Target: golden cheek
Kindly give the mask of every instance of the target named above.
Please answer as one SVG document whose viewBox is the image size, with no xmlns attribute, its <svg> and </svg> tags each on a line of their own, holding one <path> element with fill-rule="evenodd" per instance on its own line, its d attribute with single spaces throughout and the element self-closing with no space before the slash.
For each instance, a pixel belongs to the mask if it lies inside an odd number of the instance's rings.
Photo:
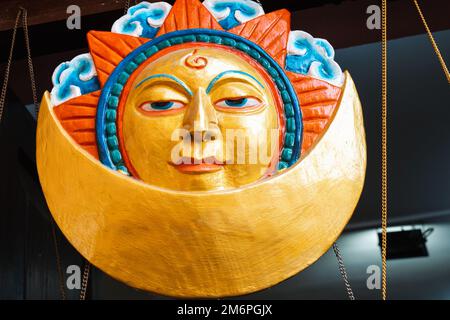
<svg viewBox="0 0 450 320">
<path fill-rule="evenodd" d="M 174 145 L 172 138 L 173 133 L 179 128 L 183 118 L 183 112 L 177 114 L 165 116 L 148 116 L 143 114 L 134 106 L 129 105 L 125 111 L 123 121 L 123 132 L 125 148 L 131 162 L 140 175 L 147 171 L 149 166 L 153 166 L 157 167 L 167 163 L 170 159 L 170 152 Z"/>
<path fill-rule="evenodd" d="M 220 113 L 219 118 L 219 125 L 223 139 L 223 150 L 226 160 L 235 163 L 265 166 L 272 160 L 271 155 L 275 156 L 279 140 L 279 130 L 278 119 L 275 107 L 269 105 L 261 112 L 243 115 L 226 113 Z M 245 161 L 241 158 L 245 156 Z M 232 153 L 232 159 L 229 158 Z"/>
<path fill-rule="evenodd" d="M 278 128 L 277 120 L 272 116 L 268 106 L 266 106 L 266 109 L 261 112 L 250 114 L 242 115 L 222 113 L 218 116 L 219 122 L 219 126 L 223 131 L 236 129 L 237 130 L 242 129 L 256 135 L 261 133 L 267 130 L 274 129 Z"/>
<path fill-rule="evenodd" d="M 263 95 L 255 92 L 255 91 L 245 91 L 248 92 L 252 95 L 256 95 L 261 103 L 259 108 L 248 112 L 244 112 L 239 108 L 229 108 L 225 113 L 221 110 L 217 112 L 220 127 L 227 129 L 245 129 L 255 134 L 258 134 L 264 131 L 279 128 L 278 112 L 277 112 L 274 101 L 271 95 L 267 94 Z M 221 97 L 220 92 L 216 92 L 213 98 Z M 233 98 L 232 94 L 237 92 L 230 91 L 229 95 Z"/>
</svg>

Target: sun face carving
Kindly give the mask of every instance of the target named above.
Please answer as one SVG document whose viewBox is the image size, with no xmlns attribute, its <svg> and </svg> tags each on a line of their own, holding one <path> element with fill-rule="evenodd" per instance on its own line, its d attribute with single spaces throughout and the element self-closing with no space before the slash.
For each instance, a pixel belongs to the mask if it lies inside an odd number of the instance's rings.
<svg viewBox="0 0 450 320">
<path fill-rule="evenodd" d="M 260 4 L 249 0 L 219 1 L 177 0 L 174 5 L 142 2 L 130 8 L 128 13 L 114 23 L 112 32 L 90 31 L 87 36 L 90 52 L 58 66 L 53 75 L 54 89 L 44 95 L 38 120 L 36 156 L 40 180 L 49 207 L 58 225 L 77 250 L 92 263 L 115 278 L 140 289 L 178 297 L 220 297 L 244 294 L 267 288 L 297 273 L 319 258 L 334 242 L 351 216 L 363 187 L 366 162 L 364 132 L 361 107 L 352 78 L 334 62 L 334 50 L 325 39 L 317 39 L 302 31 L 290 31 L 290 12 L 281 10 L 265 14 Z"/>
</svg>

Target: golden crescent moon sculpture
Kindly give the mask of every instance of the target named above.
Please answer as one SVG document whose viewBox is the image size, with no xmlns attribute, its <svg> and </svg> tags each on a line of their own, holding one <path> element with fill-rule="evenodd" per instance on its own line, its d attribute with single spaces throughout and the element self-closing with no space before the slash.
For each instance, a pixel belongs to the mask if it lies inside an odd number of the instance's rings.
<svg viewBox="0 0 450 320">
<path fill-rule="evenodd" d="M 247 294 L 275 285 L 309 266 L 325 253 L 340 234 L 352 215 L 363 188 L 366 166 L 366 146 L 361 106 L 353 80 L 348 72 L 341 73 L 341 79 L 320 79 L 322 73 L 313 71 L 316 59 L 335 68 L 330 50 L 317 50 L 322 56 L 308 56 L 310 75 L 301 74 L 300 70 L 288 71 L 290 65 L 299 65 L 299 55 L 286 54 L 291 35 L 279 36 L 280 27 L 290 30 L 286 10 L 262 16 L 260 6 L 250 1 L 236 1 L 245 5 L 251 5 L 256 16 L 243 23 L 241 15 L 235 15 L 233 19 L 223 18 L 216 12 L 215 1 L 178 0 L 174 6 L 144 3 L 123 17 L 130 18 L 141 8 L 163 11 L 155 40 L 110 33 L 89 33 L 88 39 L 96 73 L 94 78 L 84 68 L 77 77 L 83 81 L 77 94 L 68 70 L 88 65 L 75 61 L 56 70 L 54 75 L 55 89 L 44 94 L 38 120 L 36 156 L 40 181 L 50 210 L 56 222 L 72 245 L 90 262 L 113 277 L 139 289 L 176 297 L 221 297 Z M 229 157 L 220 152 L 227 142 L 219 134 L 233 128 L 247 129 L 259 135 L 275 129 L 277 136 L 269 145 L 275 152 L 266 163 L 249 164 L 229 163 Z M 210 143 L 209 153 L 199 160 L 214 158 L 214 162 L 178 163 L 168 156 L 175 145 L 168 134 L 179 128 L 186 130 L 189 137 L 199 131 L 218 136 L 214 139 L 189 140 L 189 145 Z M 173 22 L 179 12 L 190 6 L 204 19 L 192 18 L 192 27 Z M 267 34 L 253 50 L 261 50 L 258 58 L 251 47 L 259 27 Z M 245 35 L 245 25 L 252 24 L 253 35 Z M 307 43 L 313 38 L 294 33 Z M 188 160 L 199 158 L 193 150 Z M 72 86 L 64 86 L 63 80 L 68 80 Z M 324 45 L 321 38 L 314 45 Z M 115 24 L 114 31 L 121 29 Z"/>
</svg>

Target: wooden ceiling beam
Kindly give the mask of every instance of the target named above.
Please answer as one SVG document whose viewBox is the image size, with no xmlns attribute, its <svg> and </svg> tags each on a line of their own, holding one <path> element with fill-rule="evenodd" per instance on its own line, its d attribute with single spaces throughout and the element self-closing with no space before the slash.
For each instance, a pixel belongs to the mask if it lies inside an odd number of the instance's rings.
<svg viewBox="0 0 450 320">
<path fill-rule="evenodd" d="M 13 0 L 0 0 L 0 5 L 5 9 L 0 11 L 0 21 L 6 28 L 6 22 L 1 18 L 9 15 L 10 25 L 14 23 L 14 19 L 17 9 L 10 9 L 29 4 L 29 9 L 30 37 L 33 57 L 75 50 L 87 50 L 86 33 L 90 30 L 111 30 L 112 23 L 123 15 L 124 0 L 105 0 L 101 1 L 87 0 L 47 0 L 35 1 Z M 366 25 L 368 15 L 366 11 L 368 6 L 373 4 L 373 0 L 346 0 L 342 1 L 330 0 L 286 0 L 268 1 L 264 0 L 265 11 L 269 12 L 286 7 L 292 12 L 292 30 L 305 30 L 314 36 L 327 39 L 336 49 L 380 41 L 380 30 L 369 30 Z M 389 0 L 389 39 L 394 39 L 426 32 L 411 0 Z M 450 21 L 447 14 L 450 10 L 450 1 L 432 0 L 419 2 L 433 32 L 450 29 Z M 82 9 L 81 30 L 67 30 L 65 19 L 68 16 L 66 12 L 67 4 L 76 2 Z M 10 44 L 12 30 L 0 31 L 0 48 L 6 48 L 0 51 L 0 65 L 6 61 Z M 23 59 L 26 55 L 22 32 L 19 30 L 14 56 L 15 60 Z M 52 19 L 56 21 L 44 22 Z"/>
<path fill-rule="evenodd" d="M 57 0 L 59 1 L 51 0 L 1 0 L 0 3 L 1 8 L 0 13 L 0 31 L 12 29 L 14 25 L 17 13 L 20 7 L 27 8 L 29 25 L 32 26 L 66 19 L 69 15 L 67 12 L 67 8 L 71 5 L 77 5 L 80 7 L 82 16 L 90 15 L 117 10 L 124 8 L 125 2 L 124 0 L 103 0 L 99 1 L 91 0 Z M 146 0 L 150 2 L 154 2 L 156 1 Z"/>
<path fill-rule="evenodd" d="M 82 16 L 86 16 L 95 14 L 124 9 L 126 0 L 29 0 L 0 0 L 0 5 L 2 9 L 0 12 L 0 31 L 12 29 L 14 25 L 16 15 L 20 7 L 26 8 L 28 12 L 29 22 L 30 26 L 65 20 L 68 16 L 67 12 L 67 7 L 71 5 L 77 5 L 80 7 Z M 283 0 L 271 1 L 265 0 L 260 2 L 264 4 L 265 11 L 269 12 L 281 8 L 288 8 L 292 11 L 325 5 L 326 4 L 338 4 L 349 0 Z M 175 0 L 144 0 L 148 2 L 153 2 L 164 1 L 173 4 Z M 142 1 L 140 0 L 130 0 L 131 5 Z"/>
</svg>

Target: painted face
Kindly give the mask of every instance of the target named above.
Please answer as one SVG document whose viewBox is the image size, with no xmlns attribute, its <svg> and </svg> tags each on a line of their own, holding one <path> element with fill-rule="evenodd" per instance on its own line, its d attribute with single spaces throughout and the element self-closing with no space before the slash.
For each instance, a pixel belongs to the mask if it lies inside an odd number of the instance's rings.
<svg viewBox="0 0 450 320">
<path fill-rule="evenodd" d="M 150 184 L 177 190 L 208 190 L 234 188 L 257 181 L 271 173 L 276 165 L 279 152 L 280 122 L 275 95 L 266 77 L 249 61 L 232 51 L 219 48 L 205 47 L 179 49 L 169 53 L 149 63 L 132 82 L 123 112 L 122 129 L 124 146 L 133 175 Z"/>
</svg>

